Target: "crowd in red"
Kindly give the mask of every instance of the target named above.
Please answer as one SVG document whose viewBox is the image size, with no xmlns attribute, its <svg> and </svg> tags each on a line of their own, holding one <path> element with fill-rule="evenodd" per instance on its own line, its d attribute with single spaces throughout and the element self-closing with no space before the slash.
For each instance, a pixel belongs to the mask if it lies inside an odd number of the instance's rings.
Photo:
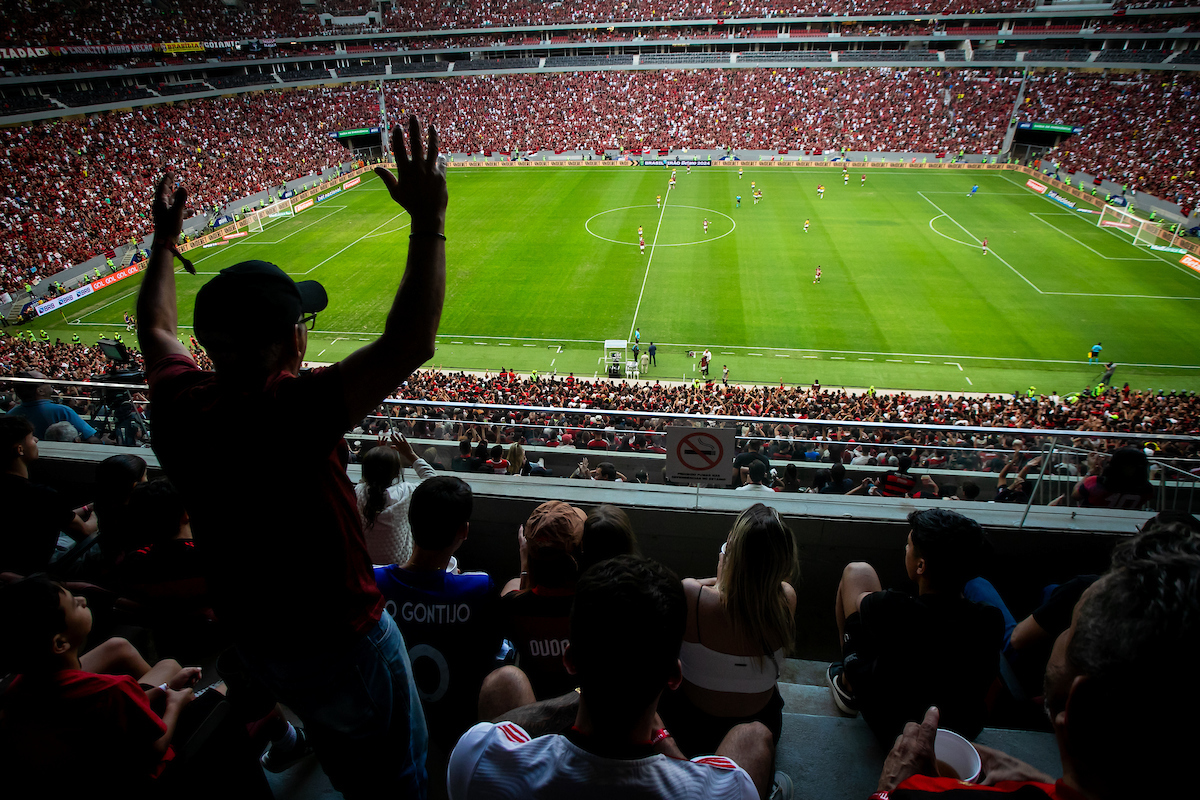
<svg viewBox="0 0 1200 800">
<path fill-rule="evenodd" d="M 69 4 L 36 0 L 6 0 L 0 28 L 0 43 L 7 46 L 96 45 L 240 39 L 265 37 L 314 35 L 320 31 L 320 20 L 311 7 L 302 7 L 299 0 L 243 0 L 233 7 L 218 0 L 160 0 L 155 3 L 113 3 L 106 0 L 74 0 Z"/>
<path fill-rule="evenodd" d="M 148 106 L 129 112 L 94 115 L 83 119 L 60 120 L 0 129 L 0 289 L 14 290 L 152 231 L 146 210 L 152 184 L 165 170 L 173 170 L 190 189 L 189 206 L 194 214 L 340 163 L 346 152 L 325 133 L 371 120 L 369 97 L 362 91 L 312 89 L 299 92 L 256 93 L 175 105 Z"/>
<path fill-rule="evenodd" d="M 370 3 L 357 0 L 314 6 L 301 4 L 299 0 L 248 0 L 229 6 L 219 0 L 161 0 L 153 4 L 114 4 L 100 0 L 76 0 L 67 7 L 38 0 L 10 0 L 0 27 L 0 44 L 7 46 L 144 43 L 308 36 L 323 33 L 354 33 L 344 26 L 322 26 L 319 13 L 360 16 L 374 9 Z M 501 0 L 463 3 L 444 0 L 438 3 L 406 3 L 395 8 L 385 8 L 381 26 L 371 30 L 437 30 L 500 26 L 700 19 L 723 19 L 853 15 L 946 14 L 1023 12 L 1034 10 L 1034 0 L 831 0 L 735 0 L 723 4 L 708 0 L 633 0 L 616 4 L 588 0 L 571 3 L 545 3 L 538 0 Z M 1188 5 L 1190 0 L 1156 2 L 1157 7 Z"/>
<path fill-rule="evenodd" d="M 1078 443 L 1091 451 L 1121 444 L 1102 437 L 1105 432 L 1200 435 L 1200 398 L 1192 394 L 1113 388 L 1099 396 L 1020 395 L 962 396 L 907 393 L 891 394 L 800 386 L 752 386 L 595 380 L 561 376 L 533 378 L 507 371 L 485 375 L 426 370 L 415 373 L 393 394 L 393 399 L 563 408 L 564 413 L 406 406 L 379 411 L 379 416 L 406 416 L 411 434 L 421 439 L 452 440 L 473 436 L 501 444 L 520 443 L 588 449 L 590 441 L 606 441 L 605 449 L 655 450 L 656 438 L 675 415 L 693 414 L 821 420 L 835 425 L 743 423 L 738 435 L 755 438 L 809 442 L 825 440 L 905 447 L 987 448 L 995 437 L 902 428 L 866 430 L 855 423 L 973 426 L 1003 429 L 1052 429 L 1080 431 Z M 0 335 L 0 377 L 31 369 L 62 381 L 87 381 L 109 368 L 98 348 L 82 344 L 30 341 Z M 1186 469 L 1196 468 L 1197 453 L 1166 440 L 1159 447 L 1158 457 Z M 87 413 L 87 388 L 67 387 L 64 392 L 78 412 Z M 189 348 L 202 367 L 212 368 L 207 356 L 193 341 Z M 661 417 L 619 417 L 626 411 L 654 412 Z M 141 356 L 131 347 L 132 361 L 126 369 L 141 370 Z M 932 450 L 923 460 L 936 467 L 939 454 Z M 361 435 L 373 432 L 369 423 L 356 429 Z M 971 468 L 987 469 L 985 461 Z"/>
<path fill-rule="evenodd" d="M 1200 193 L 1200 177 L 1195 173 L 1200 155 L 1200 117 L 1196 106 L 1200 98 L 1200 79 L 1189 73 L 1145 73 L 1113 75 L 1053 71 L 1031 76 L 1019 117 L 1024 120 L 1083 126 L 1084 130 L 1048 154 L 1049 161 L 1057 161 L 1069 172 L 1082 171 L 1194 209 Z"/>
</svg>

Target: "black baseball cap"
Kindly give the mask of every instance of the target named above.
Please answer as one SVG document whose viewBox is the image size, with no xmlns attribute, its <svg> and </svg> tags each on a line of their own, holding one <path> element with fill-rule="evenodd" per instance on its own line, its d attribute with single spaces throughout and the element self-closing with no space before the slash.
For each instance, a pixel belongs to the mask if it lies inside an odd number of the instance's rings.
<svg viewBox="0 0 1200 800">
<path fill-rule="evenodd" d="M 238 263 L 223 270 L 199 290 L 195 300 L 193 325 L 197 339 L 206 346 L 217 343 L 258 342 L 271 341 L 296 324 L 302 316 L 324 310 L 328 304 L 328 296 L 323 286 L 315 281 L 295 281 L 276 265 L 265 261 L 253 260 Z"/>
</svg>

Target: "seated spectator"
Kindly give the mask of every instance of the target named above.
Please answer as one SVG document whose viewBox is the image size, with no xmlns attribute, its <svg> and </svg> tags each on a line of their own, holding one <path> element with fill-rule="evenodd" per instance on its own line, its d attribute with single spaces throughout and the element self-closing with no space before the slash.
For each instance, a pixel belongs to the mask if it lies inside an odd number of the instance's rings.
<svg viewBox="0 0 1200 800">
<path fill-rule="evenodd" d="M 907 455 L 899 457 L 896 470 L 887 472 L 877 483 L 878 490 L 884 497 L 908 497 L 917 492 L 918 480 L 909 474 L 912 463 L 912 458 Z"/>
<path fill-rule="evenodd" d="M 795 634 L 796 594 L 790 582 L 799 572 L 795 538 L 774 509 L 758 502 L 738 515 L 719 556 L 716 577 L 684 580 L 688 617 L 680 656 L 683 674 L 682 687 L 663 696 L 660 714 L 674 732 L 681 752 L 689 756 L 713 751 L 733 726 L 756 721 L 767 726 L 776 745 L 781 734 L 783 701 L 777 683 Z M 753 462 L 750 469 L 762 468 L 759 462 Z"/>
<path fill-rule="evenodd" d="M 1122 447 L 1115 452 L 1101 474 L 1088 476 L 1077 484 L 1072 494 L 1072 500 L 1082 506 L 1127 509 L 1142 509 L 1152 500 L 1154 493 L 1149 477 L 1149 462 L 1143 450 L 1136 447 Z"/>
<path fill-rule="evenodd" d="M 674 744 L 671 732 L 657 724 L 656 710 L 662 692 L 680 684 L 679 648 L 687 615 L 685 595 L 675 574 L 652 561 L 633 556 L 621 556 L 593 566 L 582 578 L 571 618 L 566 663 L 582 689 L 559 698 L 509 711 L 500 723 L 482 722 L 468 731 L 453 750 L 448 770 L 448 795 L 453 800 L 469 800 L 474 797 L 587 798 L 634 797 L 679 798 L 720 797 L 756 800 L 771 791 L 774 748 L 769 732 L 759 723 L 737 725 L 721 741 L 715 753 L 688 761 Z M 781 796 L 790 797 L 790 780 L 780 774 L 778 781 L 788 789 Z"/>
<path fill-rule="evenodd" d="M 0 640 L 5 641 L 3 670 L 20 672 L 5 698 L 0 738 L 6 757 L 5 782 L 11 787 L 32 787 L 52 780 L 55 792 L 67 796 L 85 792 L 113 792 L 112 796 L 145 793 L 176 755 L 172 746 L 183 709 L 193 700 L 192 684 L 199 678 L 199 668 L 183 669 L 174 661 L 163 661 L 139 676 L 96 674 L 101 665 L 89 654 L 81 655 L 93 622 L 86 599 L 43 577 L 35 576 L 0 588 Z"/>
<path fill-rule="evenodd" d="M 587 516 L 584 522 L 581 545 L 582 554 L 581 572 L 599 562 L 621 555 L 640 555 L 637 539 L 629 519 L 624 510 L 617 506 L 608 504 L 602 504 L 593 509 Z"/>
<path fill-rule="evenodd" d="M 1192 792 L 1194 736 L 1179 732 L 1179 720 L 1193 720 L 1200 711 L 1200 689 L 1187 671 L 1200 659 L 1200 559 L 1194 536 L 1186 546 L 1179 537 L 1142 534 L 1114 562 L 1112 569 L 1089 587 L 1075 607 L 1068 629 L 1058 636 L 1044 674 L 1045 706 L 1062 758 L 1063 778 L 1056 784 L 1050 776 L 1002 752 L 976 744 L 982 763 L 980 789 L 950 778 L 938 777 L 932 745 L 940 722 L 939 708 L 929 708 L 921 724 L 909 723 L 886 760 L 875 797 L 938 797 L 975 791 L 1035 798 L 1088 798 L 1114 800 L 1135 797 L 1184 797 Z M 1132 703 L 1148 674 L 1170 685 L 1171 703 Z"/>
<path fill-rule="evenodd" d="M 77 442 L 80 438 L 80 433 L 71 423 L 64 420 L 59 422 L 54 423 L 47 427 L 44 438 L 45 441 L 58 442 Z"/>
<path fill-rule="evenodd" d="M 458 477 L 438 476 L 427 479 L 413 490 L 409 511 L 413 544 L 412 556 L 403 564 L 375 567 L 375 580 L 405 639 L 432 740 L 448 751 L 460 735 L 477 720 L 477 704 L 482 681 L 494 665 L 501 643 L 498 614 L 498 589 L 486 572 L 452 572 L 451 559 L 468 536 L 473 503 L 470 487 Z"/>
<path fill-rule="evenodd" d="M 825 494 L 845 494 L 853 488 L 855 484 L 850 478 L 846 477 L 844 464 L 840 463 L 834 463 L 830 469 L 830 481 L 818 491 Z"/>
<path fill-rule="evenodd" d="M 802 492 L 803 488 L 800 483 L 798 471 L 796 465 L 792 463 L 788 463 L 785 468 L 782 486 L 777 490 L 784 493 L 798 493 Z"/>
<path fill-rule="evenodd" d="M 168 479 L 161 478 L 151 482 L 138 484 L 131 495 L 129 505 L 130 519 L 142 545 L 126 554 L 116 569 L 115 575 L 117 582 L 132 599 L 156 605 L 155 611 L 161 611 L 161 604 L 170 605 L 172 612 L 208 610 L 208 600 L 202 565 L 192 535 L 189 517 L 180 494 Z"/>
<path fill-rule="evenodd" d="M 490 455 L 485 464 L 486 469 L 493 474 L 502 475 L 510 474 L 510 462 L 504 458 L 504 451 L 501 445 L 497 444 L 491 447 Z"/>
<path fill-rule="evenodd" d="M 518 655 L 518 665 L 526 674 L 538 699 L 553 697 L 574 689 L 577 684 L 574 677 L 565 671 L 562 656 L 566 644 L 569 615 L 579 574 L 583 528 L 586 516 L 582 510 L 560 501 L 550 501 L 537 506 L 518 533 L 521 555 L 521 576 L 508 582 L 502 593 L 501 608 L 504 635 L 513 643 Z"/>
<path fill-rule="evenodd" d="M 764 473 L 771 469 L 771 464 L 769 458 L 761 452 L 763 442 L 753 437 L 747 444 L 745 451 L 737 455 L 734 460 L 735 476 L 735 485 L 745 484 L 748 479 L 748 467 L 755 461 L 762 463 L 765 469 Z"/>
<path fill-rule="evenodd" d="M 29 467 L 39 458 L 38 441 L 31 422 L 23 416 L 8 414 L 0 417 L 0 504 L 5 511 L 4 533 L 0 535 L 0 572 L 11 572 L 25 576 L 48 570 L 57 552 L 66 552 L 70 541 L 82 541 L 97 530 L 96 518 L 92 515 L 85 521 L 53 488 L 29 481 Z M 67 533 L 68 539 L 60 545 L 60 533 Z"/>
<path fill-rule="evenodd" d="M 506 474 L 511 475 L 516 475 L 520 474 L 526 462 L 526 457 L 524 449 L 520 443 L 514 442 L 509 446 L 506 459 L 507 463 L 506 470 Z"/>
<path fill-rule="evenodd" d="M 423 457 L 428 465 L 436 472 L 440 471 L 443 472 L 447 471 L 445 465 L 440 461 L 436 447 L 431 446 L 425 450 Z"/>
<path fill-rule="evenodd" d="M 451 466 L 451 470 L 457 472 L 478 472 L 483 463 L 471 454 L 471 439 L 463 438 L 459 443 L 459 453 L 452 458 Z"/>
<path fill-rule="evenodd" d="M 962 594 L 967 580 L 978 573 L 985 535 L 977 522 L 947 509 L 931 509 L 911 513 L 904 561 L 909 579 L 917 583 L 917 596 L 894 590 L 884 591 L 874 568 L 863 562 L 851 563 L 845 568 L 837 592 L 835 614 L 844 660 L 830 665 L 827 676 L 836 704 L 843 712 L 854 716 L 860 711 L 881 742 L 889 742 L 911 721 L 919 720 L 931 704 L 941 709 L 941 725 L 973 739 L 983 727 L 985 694 L 997 673 L 1004 624 L 999 610 L 966 600 Z"/>
<path fill-rule="evenodd" d="M 1042 461 L 1042 457 L 1038 456 L 1027 461 L 1020 469 L 1015 479 L 1010 486 L 1008 476 L 1011 469 L 1021 461 L 1019 448 L 1011 459 L 1007 461 L 1001 469 L 997 477 L 997 491 L 994 502 L 1001 503 L 1026 504 L 1029 500 L 1033 486 L 1026 479 L 1028 472 L 1039 467 Z"/>
<path fill-rule="evenodd" d="M 774 479 L 767 475 L 767 469 L 761 460 L 755 460 L 750 462 L 747 468 L 747 482 L 740 486 L 736 487 L 736 491 L 743 491 L 755 493 L 764 492 L 775 493 L 769 484 Z"/>
<path fill-rule="evenodd" d="M 21 402 L 10 410 L 8 414 L 27 418 L 33 426 L 34 434 L 38 439 L 44 439 L 47 428 L 55 422 L 64 421 L 69 422 L 79 433 L 82 438 L 90 443 L 100 443 L 97 431 L 68 406 L 50 401 L 55 391 L 50 383 L 19 383 L 14 390 Z M 15 377 L 46 380 L 46 375 L 37 371 L 21 371 Z"/>
<path fill-rule="evenodd" d="M 355 490 L 369 556 L 373 564 L 383 565 L 406 562 L 412 553 L 412 537 L 408 517 L 409 503 L 416 485 L 403 480 L 403 467 L 405 462 L 416 470 L 418 482 L 434 476 L 435 472 L 424 459 L 417 456 L 403 435 L 393 432 L 385 442 L 381 436 L 380 444 L 367 452 L 362 461 L 362 477 Z"/>
<path fill-rule="evenodd" d="M 94 508 L 101 536 L 98 541 L 103 555 L 109 563 L 114 563 L 140 544 L 129 517 L 128 505 L 134 488 L 147 480 L 147 463 L 140 457 L 128 453 L 108 457 L 97 466 L 95 475 L 96 497 Z"/>
</svg>

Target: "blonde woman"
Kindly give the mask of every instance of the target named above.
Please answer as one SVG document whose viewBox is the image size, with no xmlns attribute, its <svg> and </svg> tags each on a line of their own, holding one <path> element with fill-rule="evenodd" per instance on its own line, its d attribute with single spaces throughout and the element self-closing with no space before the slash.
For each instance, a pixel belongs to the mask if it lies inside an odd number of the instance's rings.
<svg viewBox="0 0 1200 800">
<path fill-rule="evenodd" d="M 777 744 L 781 732 L 783 701 L 776 684 L 787 653 L 794 643 L 796 595 L 791 584 L 799 570 L 795 538 L 774 509 L 761 503 L 744 510 L 735 521 L 720 555 L 715 578 L 683 580 L 688 606 L 688 618 L 680 658 L 683 669 L 683 683 L 677 691 L 664 694 L 659 713 L 687 757 L 714 752 L 726 733 L 737 724 L 758 721 L 769 727 Z"/>
<path fill-rule="evenodd" d="M 508 463 L 507 470 L 507 475 L 520 475 L 525 461 L 525 454 L 524 449 L 520 443 L 514 442 L 508 447 L 506 459 Z"/>
</svg>

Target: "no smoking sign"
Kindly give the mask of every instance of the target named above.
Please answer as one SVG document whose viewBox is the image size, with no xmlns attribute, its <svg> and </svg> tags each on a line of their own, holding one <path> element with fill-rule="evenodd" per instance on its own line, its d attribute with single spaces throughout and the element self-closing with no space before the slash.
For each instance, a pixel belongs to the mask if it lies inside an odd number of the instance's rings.
<svg viewBox="0 0 1200 800">
<path fill-rule="evenodd" d="M 730 428 L 667 427 L 665 448 L 667 453 L 666 465 L 667 477 L 674 482 L 715 486 L 728 486 L 732 479 L 732 462 L 735 446 L 735 430 Z"/>
</svg>

